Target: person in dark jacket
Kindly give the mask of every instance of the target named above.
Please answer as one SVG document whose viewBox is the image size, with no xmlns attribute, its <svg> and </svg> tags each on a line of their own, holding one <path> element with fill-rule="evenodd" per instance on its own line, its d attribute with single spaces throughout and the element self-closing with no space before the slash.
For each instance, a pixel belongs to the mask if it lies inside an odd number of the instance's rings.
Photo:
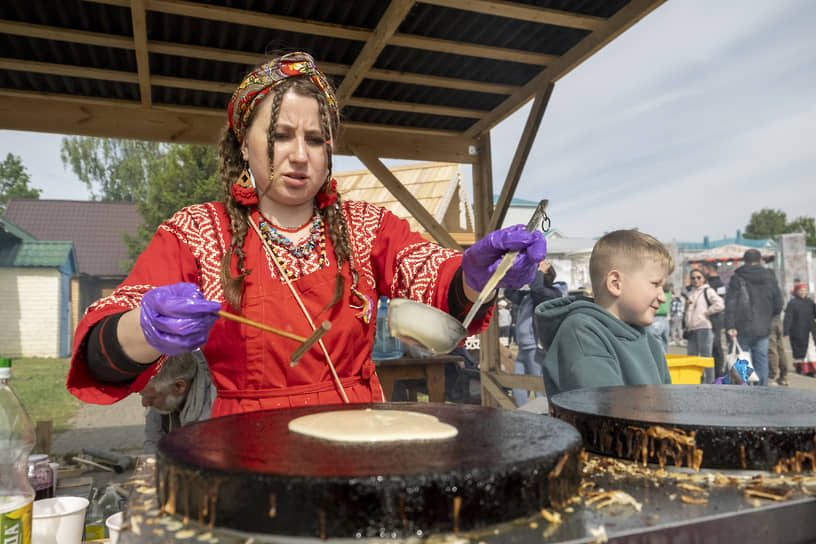
<svg viewBox="0 0 816 544">
<path fill-rule="evenodd" d="M 514 373 L 519 374 L 542 376 L 541 362 L 544 353 L 538 353 L 540 349 L 538 343 L 533 320 L 535 307 L 548 300 L 561 297 L 563 293 L 553 284 L 556 277 L 556 272 L 549 262 L 542 261 L 539 266 L 526 294 L 520 301 L 516 329 L 516 337 L 519 349 L 515 363 Z M 517 406 L 525 405 L 529 399 L 529 390 L 513 389 L 513 396 Z M 544 392 L 536 392 L 536 397 L 544 397 Z"/>
<path fill-rule="evenodd" d="M 798 373 L 816 377 L 816 348 L 814 344 L 814 334 L 816 334 L 816 304 L 807 296 L 808 290 L 806 284 L 797 284 L 794 288 L 794 295 L 788 303 L 785 311 L 784 324 L 784 336 L 789 339 L 791 345 L 795 368 Z"/>
<path fill-rule="evenodd" d="M 753 365 L 760 380 L 759 385 L 767 386 L 768 382 L 768 346 L 772 317 L 782 311 L 783 303 L 781 293 L 773 273 L 761 266 L 762 259 L 759 250 L 749 249 L 743 254 L 744 265 L 736 269 L 730 281 L 726 294 L 725 325 L 731 341 L 738 340 L 742 349 L 750 352 Z"/>
</svg>

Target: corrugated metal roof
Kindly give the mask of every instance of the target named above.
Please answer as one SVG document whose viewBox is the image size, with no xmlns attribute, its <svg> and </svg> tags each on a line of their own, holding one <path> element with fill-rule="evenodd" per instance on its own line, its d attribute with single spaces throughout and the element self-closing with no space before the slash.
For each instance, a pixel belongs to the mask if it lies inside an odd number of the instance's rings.
<svg viewBox="0 0 816 544">
<path fill-rule="evenodd" d="M 73 249 L 73 243 L 68 241 L 52 241 L 22 240 L 16 244 L 0 247 L 0 267 L 28 267 L 57 268 L 63 266 L 71 256 Z"/>
<path fill-rule="evenodd" d="M 20 199 L 11 199 L 7 205 L 4 217 L 28 231 L 39 240 L 68 240 L 75 244 L 79 273 L 107 277 L 127 274 L 121 264 L 130 261 L 123 239 L 123 232 L 134 237 L 142 220 L 133 203 L 115 202 Z"/>
<path fill-rule="evenodd" d="M 309 51 L 339 89 L 347 131 L 339 133 L 336 147 L 346 153 L 361 141 L 385 157 L 470 163 L 476 160 L 467 150 L 474 140 L 661 4 L 664 0 L 431 0 L 419 2 L 365 0 L 169 0 L 138 2 L 119 0 L 6 0 L 0 3 L 0 92 L 9 108 L 0 121 L 0 128 L 52 131 L 64 133 L 196 143 L 213 143 L 224 123 L 226 106 L 232 91 L 250 67 L 278 53 L 297 49 Z M 419 133 L 424 137 L 422 145 L 401 145 Z M 342 88 L 348 75 L 352 83 Z"/>
</svg>

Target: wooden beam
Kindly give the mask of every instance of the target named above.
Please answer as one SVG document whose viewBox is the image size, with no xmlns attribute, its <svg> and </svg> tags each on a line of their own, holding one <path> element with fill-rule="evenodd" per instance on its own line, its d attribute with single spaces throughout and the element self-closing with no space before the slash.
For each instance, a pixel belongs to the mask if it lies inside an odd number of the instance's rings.
<svg viewBox="0 0 816 544">
<path fill-rule="evenodd" d="M 390 39 L 414 4 L 415 0 L 391 0 L 388 6 L 378 22 L 376 27 L 358 55 L 337 90 L 338 104 L 345 104 L 352 96 Z"/>
<path fill-rule="evenodd" d="M 145 4 L 146 0 L 131 0 L 131 16 L 133 32 L 133 39 L 134 43 L 141 100 L 143 104 L 148 106 L 152 103 L 149 59 L 147 41 L 147 32 Z"/>
<path fill-rule="evenodd" d="M 490 220 L 488 231 L 496 230 L 502 225 L 511 201 L 516 189 L 528 156 L 536 137 L 540 124 L 553 90 L 555 84 L 550 82 L 544 90 L 536 95 L 509 169 L 497 203 Z"/>
<path fill-rule="evenodd" d="M 474 162 L 476 158 L 468 154 L 468 147 L 476 144 L 475 140 L 463 138 L 461 133 L 456 132 L 360 123 L 342 123 L 335 146 L 335 153 L 353 155 L 352 145 L 367 147 L 374 150 L 377 157 L 409 160 L 451 162 L 466 164 Z"/>
<path fill-rule="evenodd" d="M 399 111 L 465 118 L 478 119 L 490 112 L 483 110 L 478 110 L 454 107 L 408 102 L 401 102 L 366 98 L 352 97 L 345 102 L 346 105 L 367 108 L 394 111 Z"/>
<path fill-rule="evenodd" d="M 475 239 L 479 240 L 487 234 L 487 227 L 492 210 L 492 197 L 493 191 L 490 131 L 480 134 L 476 148 L 477 154 L 477 162 L 473 169 L 473 184 L 475 227 Z M 492 319 L 487 330 L 480 335 L 480 364 L 483 374 L 495 371 L 500 368 L 500 349 L 497 320 Z M 491 387 L 492 381 L 482 382 L 482 405 L 487 406 L 502 406 L 507 402 L 514 406 L 499 387 Z"/>
<path fill-rule="evenodd" d="M 214 92 L 228 94 L 232 94 L 238 84 L 198 80 L 164 76 L 152 76 L 151 81 L 153 85 L 158 86 Z"/>
<path fill-rule="evenodd" d="M 410 84 L 464 90 L 492 94 L 509 95 L 518 90 L 519 86 L 489 83 L 468 80 L 405 72 L 372 68 L 366 76 L 370 79 Z"/>
<path fill-rule="evenodd" d="M 366 41 L 372 32 L 363 28 L 327 23 L 299 18 L 267 14 L 263 12 L 201 4 L 193 2 L 177 0 L 148 0 L 148 10 L 190 17 L 233 23 L 239 25 L 271 29 L 357 41 Z"/>
<path fill-rule="evenodd" d="M 225 122 L 224 111 L 213 114 L 202 108 L 179 108 L 147 107 L 136 101 L 78 98 L 71 98 L 45 93 L 39 94 L 0 90 L 0 129 L 20 130 L 101 137 L 215 145 Z"/>
<path fill-rule="evenodd" d="M 504 17 L 544 24 L 589 30 L 595 30 L 604 22 L 604 18 L 538 7 L 518 3 L 500 0 L 421 0 L 425 3 L 495 16 Z"/>
<path fill-rule="evenodd" d="M 132 50 L 134 46 L 133 41 L 127 37 L 86 31 L 66 29 L 65 28 L 0 20 L 0 33 L 25 36 L 42 39 L 75 43 Z"/>
<path fill-rule="evenodd" d="M 439 244 L 445 247 L 461 250 L 462 249 L 453 238 L 436 220 L 431 214 L 405 187 L 396 177 L 379 159 L 372 149 L 362 146 L 351 146 L 352 150 L 357 157 L 400 202 L 422 226 L 426 230 L 436 239 Z"/>
<path fill-rule="evenodd" d="M 529 64 L 547 66 L 557 61 L 560 57 L 556 55 L 537 53 L 520 50 L 475 44 L 435 38 L 431 38 L 407 34 L 397 33 L 389 40 L 389 44 L 403 47 L 484 58 Z"/>
<path fill-rule="evenodd" d="M 0 58 L 0 69 L 16 71 L 40 73 L 72 77 L 95 79 L 128 83 L 138 83 L 138 75 L 134 73 L 114 70 L 92 68 L 72 65 L 16 60 L 18 59 Z"/>
<path fill-rule="evenodd" d="M 509 409 L 513 409 L 517 408 L 515 402 L 509 397 L 498 383 L 493 379 L 494 373 L 483 371 L 480 374 L 480 381 L 482 389 L 482 406 L 499 407 Z"/>
<path fill-rule="evenodd" d="M 0 95 L 4 100 L 0 107 L 0 128 L 65 134 L 202 144 L 215 144 L 225 120 L 225 111 L 219 108 L 153 105 L 149 109 L 134 101 L 0 89 Z M 344 123 L 341 128 L 335 148 L 337 154 L 354 155 L 348 143 L 372 147 L 379 157 L 410 160 L 452 162 L 468 164 L 476 159 L 468 153 L 468 146 L 476 146 L 476 141 L 464 137 L 458 132 L 358 123 Z M 17 60 L 6 66 L 0 60 L 0 68 L 18 69 Z M 136 83 L 136 74 L 129 74 L 130 82 Z M 26 124 L 26 112 L 30 112 L 30 124 Z M 160 79 L 160 83 L 172 83 Z M 109 77 L 109 73 L 99 75 Z"/>
<path fill-rule="evenodd" d="M 576 45 L 523 86 L 489 114 L 469 128 L 465 133 L 471 137 L 475 137 L 494 126 L 513 113 L 549 82 L 555 82 L 640 20 L 663 3 L 666 0 L 632 0 L 610 18 L 597 30 L 589 34 Z"/>
<path fill-rule="evenodd" d="M 545 392 L 545 388 L 543 378 L 539 376 L 514 374 L 510 374 L 499 371 L 489 373 L 495 382 L 506 388 L 517 389 L 521 389 L 539 392 Z"/>
<path fill-rule="evenodd" d="M 474 229 L 476 241 L 488 234 L 489 219 L 492 214 L 493 204 L 492 162 L 491 153 L 490 133 L 486 132 L 478 138 L 476 147 L 477 155 L 477 162 L 473 169 L 473 188 L 475 224 Z"/>
</svg>

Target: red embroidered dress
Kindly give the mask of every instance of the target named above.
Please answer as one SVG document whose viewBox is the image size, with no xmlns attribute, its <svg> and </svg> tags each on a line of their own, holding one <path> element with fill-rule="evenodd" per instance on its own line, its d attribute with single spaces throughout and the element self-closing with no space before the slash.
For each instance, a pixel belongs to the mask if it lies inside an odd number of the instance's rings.
<svg viewBox="0 0 816 544">
<path fill-rule="evenodd" d="M 91 328 L 104 317 L 137 307 L 144 293 L 153 287 L 180 282 L 197 283 L 207 299 L 222 302 L 222 309 L 232 311 L 225 302 L 219 275 L 222 258 L 230 243 L 229 220 L 222 203 L 210 203 L 184 208 L 161 226 L 125 281 L 110 295 L 91 305 L 77 328 L 67 385 L 70 392 L 85 402 L 109 404 L 141 389 L 155 370 L 156 364 L 131 384 L 114 385 L 98 382 L 89 375 L 85 360 L 85 340 Z M 319 344 L 314 345 L 293 368 L 288 358 L 298 346 L 298 342 L 221 318 L 212 329 L 204 351 L 218 393 L 211 417 L 260 409 L 343 402 Z M 343 203 L 359 278 L 358 289 L 375 301 L 380 296 L 411 298 L 447 311 L 448 286 L 461 261 L 461 253 L 434 245 L 409 229 L 409 224 L 379 206 L 353 201 Z M 300 260 L 281 250 L 286 268 L 296 275 L 293 283 L 316 325 L 329 319 L 333 328 L 322 338 L 351 402 L 381 402 L 382 393 L 371 358 L 375 332 L 376 314 L 368 324 L 355 316 L 359 310 L 351 306 L 349 266 L 343 268 L 346 285 L 342 300 L 325 313 L 320 313 L 333 297 L 337 265 L 329 236 L 325 236 L 326 252 L 319 248 Z M 256 233 L 250 229 L 245 240 L 246 268 L 252 271 L 246 278 L 241 311 L 249 319 L 305 337 L 313 331 Z M 472 333 L 481 331 L 489 320 L 490 313 L 470 326 Z M 258 222 L 258 211 L 253 211 L 253 221 Z"/>
</svg>

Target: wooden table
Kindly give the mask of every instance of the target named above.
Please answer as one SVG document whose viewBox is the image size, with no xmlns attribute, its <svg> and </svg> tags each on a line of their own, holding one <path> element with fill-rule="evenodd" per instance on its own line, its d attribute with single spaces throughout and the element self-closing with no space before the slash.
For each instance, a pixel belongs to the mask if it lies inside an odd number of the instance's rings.
<svg viewBox="0 0 816 544">
<path fill-rule="evenodd" d="M 385 396 L 388 401 L 392 400 L 395 380 L 424 379 L 427 386 L 430 402 L 444 402 L 445 392 L 445 363 L 463 364 L 464 357 L 455 355 L 438 355 L 425 358 L 405 357 L 394 359 L 375 361 L 377 371 Z"/>
</svg>

